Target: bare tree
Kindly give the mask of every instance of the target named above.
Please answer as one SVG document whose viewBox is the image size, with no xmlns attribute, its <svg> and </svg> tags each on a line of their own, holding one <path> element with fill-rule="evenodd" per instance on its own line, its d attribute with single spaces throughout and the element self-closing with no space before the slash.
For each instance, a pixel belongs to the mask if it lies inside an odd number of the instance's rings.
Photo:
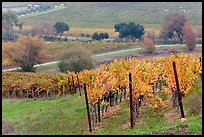
<svg viewBox="0 0 204 137">
<path fill-rule="evenodd" d="M 33 66 L 37 64 L 42 62 L 45 58 L 45 54 L 42 51 L 42 49 L 43 41 L 37 37 L 25 36 L 20 36 L 18 41 L 19 41 L 17 45 L 11 47 L 4 51 L 7 56 L 13 60 L 16 64 L 20 65 L 20 66 L 24 72 L 33 72 L 34 70 Z"/>
<path fill-rule="evenodd" d="M 193 30 L 190 24 L 189 23 L 185 23 L 182 29 L 182 30 L 184 37 L 185 42 L 189 51 L 192 51 L 196 46 L 196 34 L 197 33 L 193 32 Z"/>
<path fill-rule="evenodd" d="M 47 36 L 48 35 L 54 35 L 55 33 L 55 29 L 52 25 L 47 22 L 42 22 L 40 23 L 36 26 L 33 28 L 33 34 L 34 36 L 39 35 L 41 37 L 43 35 Z"/>
<path fill-rule="evenodd" d="M 163 32 L 165 35 L 165 40 L 167 41 L 168 38 L 172 38 L 171 39 L 175 37 L 172 37 L 176 35 L 178 38 L 180 43 L 183 43 L 183 35 L 182 28 L 187 21 L 187 19 L 185 15 L 181 13 L 169 13 L 165 18 L 165 20 L 163 26 Z"/>
</svg>

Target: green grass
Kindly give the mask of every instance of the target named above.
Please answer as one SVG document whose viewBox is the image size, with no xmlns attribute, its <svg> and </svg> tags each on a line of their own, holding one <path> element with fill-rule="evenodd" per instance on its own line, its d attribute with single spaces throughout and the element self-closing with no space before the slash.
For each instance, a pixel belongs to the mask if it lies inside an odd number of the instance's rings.
<svg viewBox="0 0 204 137">
<path fill-rule="evenodd" d="M 167 14 L 164 10 L 166 9 L 171 10 L 180 11 L 179 7 L 183 6 L 183 9 L 190 11 L 184 13 L 187 17 L 190 23 L 194 26 L 202 26 L 202 10 L 201 3 L 192 3 L 194 4 L 192 7 L 191 3 L 165 3 L 167 2 L 156 3 L 152 2 L 152 3 L 141 2 L 127 3 L 96 3 L 98 2 L 92 3 L 84 3 L 82 2 L 78 3 L 74 3 L 70 2 L 65 4 L 65 9 L 58 11 L 42 15 L 24 19 L 19 19 L 26 24 L 24 25 L 29 25 L 33 26 L 41 21 L 45 20 L 53 24 L 58 21 L 62 21 L 68 23 L 72 29 L 72 27 L 91 28 L 113 28 L 116 23 L 121 22 L 129 22 L 133 21 L 133 22 L 142 24 L 146 27 L 151 28 L 151 27 L 156 28 L 160 27 L 163 22 L 164 18 Z"/>
<path fill-rule="evenodd" d="M 45 70 L 56 69 L 57 71 L 58 67 L 58 64 L 56 63 L 57 64 L 52 64 L 41 66 L 36 67 L 36 72 L 47 71 Z"/>
<path fill-rule="evenodd" d="M 176 133 L 178 129 L 177 126 L 186 125 L 188 126 L 185 132 L 198 133 L 202 133 L 202 114 L 190 114 L 187 110 L 188 105 L 193 101 L 188 98 L 194 99 L 194 94 L 188 96 L 183 98 L 184 110 L 185 116 L 188 120 L 185 122 L 180 122 L 178 110 L 176 108 L 172 110 L 171 104 L 168 105 L 167 108 L 162 108 L 152 111 L 152 109 L 148 107 L 142 106 L 140 109 L 140 113 L 139 118 L 137 118 L 133 130 L 129 126 L 130 117 L 129 110 L 129 102 L 125 101 L 119 103 L 119 107 L 115 114 L 107 119 L 103 119 L 100 124 L 100 128 L 95 129 L 91 134 L 89 131 L 88 125 L 87 114 L 85 104 L 81 98 L 79 98 L 78 92 L 76 95 L 72 96 L 69 95 L 62 97 L 50 100 L 44 99 L 8 99 L 2 98 L 2 124 L 5 128 L 6 123 L 10 123 L 10 128 L 14 130 L 8 134 L 27 134 L 31 135 L 35 134 L 40 135 L 65 135 L 76 134 L 83 135 L 81 134 L 102 135 L 139 135 L 154 134 L 154 132 L 164 133 L 168 134 L 170 129 L 172 134 Z M 202 86 L 195 86 L 192 92 L 202 91 Z M 165 114 L 170 114 L 177 118 L 167 118 Z M 165 99 L 171 99 L 170 93 Z M 198 96 L 203 96 L 199 92 Z"/>
<path fill-rule="evenodd" d="M 3 121 L 10 121 L 12 122 L 15 129 L 15 130 L 14 134 L 77 134 L 81 134 L 86 131 L 86 111 L 87 110 L 83 109 L 84 104 L 82 100 L 80 100 L 78 96 L 68 96 L 70 97 L 65 97 L 60 99 L 52 100 L 41 100 L 43 99 L 37 100 L 11 100 L 3 99 L 2 104 L 3 102 L 2 108 L 3 106 Z"/>
<path fill-rule="evenodd" d="M 77 96 L 69 96 L 53 100 L 45 100 L 41 99 L 35 100 L 32 99 L 28 100 L 23 100 L 13 99 L 15 100 L 3 99 L 2 102 L 2 117 L 3 123 L 6 121 L 11 122 L 14 129 L 13 133 L 9 134 L 29 134 L 46 135 L 44 134 L 53 135 L 88 134 L 103 135 L 138 135 L 149 134 L 158 131 L 164 134 L 168 129 L 173 128 L 176 132 L 176 126 L 183 125 L 187 125 L 190 127 L 186 130 L 189 132 L 202 132 L 202 117 L 198 116 L 187 116 L 187 122 L 182 123 L 178 122 L 170 121 L 170 124 L 164 124 L 168 119 L 165 118 L 163 113 L 159 111 L 152 112 L 149 110 L 141 112 L 141 113 L 133 129 L 128 126 L 129 122 L 129 107 L 128 102 L 123 102 L 120 104 L 120 108 L 117 113 L 109 118 L 102 121 L 103 126 L 95 130 L 91 133 L 89 133 L 87 115 L 84 105 L 83 101 Z"/>
</svg>

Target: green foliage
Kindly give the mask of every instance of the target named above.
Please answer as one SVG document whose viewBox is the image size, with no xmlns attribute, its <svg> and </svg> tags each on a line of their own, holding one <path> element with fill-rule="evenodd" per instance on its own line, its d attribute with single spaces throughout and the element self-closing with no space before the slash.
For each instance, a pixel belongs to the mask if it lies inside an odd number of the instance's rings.
<svg viewBox="0 0 204 137">
<path fill-rule="evenodd" d="M 133 41 L 137 41 L 134 39 L 139 39 L 139 41 L 142 40 L 142 36 L 143 36 L 145 32 L 144 33 L 144 29 L 143 25 L 137 24 L 133 23 L 135 22 L 131 22 L 127 24 L 125 23 L 120 23 L 115 25 L 114 27 L 116 32 L 119 32 L 119 37 L 122 38 L 129 38 Z"/>
<path fill-rule="evenodd" d="M 11 32 L 3 32 L 2 30 L 2 41 L 16 41 L 18 38 L 19 37 L 15 34 Z"/>
<path fill-rule="evenodd" d="M 114 25 L 115 32 L 120 32 L 120 31 L 123 27 L 124 26 L 128 24 L 125 23 L 118 23 Z"/>
<path fill-rule="evenodd" d="M 93 60 L 91 56 L 91 53 L 87 50 L 81 47 L 74 47 L 69 50 L 65 51 L 64 52 L 61 57 L 60 60 L 59 64 L 58 62 L 58 66 L 60 70 L 60 71 L 66 73 L 68 71 L 74 71 L 78 72 L 85 69 L 91 69 L 93 66 Z"/>
<path fill-rule="evenodd" d="M 60 33 L 61 37 L 64 31 L 68 31 L 70 29 L 68 24 L 67 24 L 63 22 L 56 22 L 54 26 L 55 30 L 56 28 L 57 33 Z"/>
<path fill-rule="evenodd" d="M 109 37 L 108 33 L 104 32 L 106 33 L 99 33 L 95 32 L 92 36 L 92 39 L 95 40 L 100 41 L 98 40 L 108 39 Z"/>
<path fill-rule="evenodd" d="M 23 24 L 23 22 L 18 22 L 17 26 L 18 26 L 21 31 L 23 27 L 24 22 Z"/>
<path fill-rule="evenodd" d="M 62 21 L 68 23 L 71 27 L 90 28 L 113 28 L 114 25 L 119 22 L 130 21 L 136 22 L 145 26 L 145 28 L 159 28 L 163 22 L 163 20 L 167 13 L 163 10 L 167 9 L 170 11 L 174 10 L 179 11 L 178 7 L 182 6 L 184 9 L 188 9 L 189 12 L 185 12 L 185 14 L 189 20 L 190 23 L 194 26 L 202 26 L 202 2 L 188 2 L 190 3 L 182 2 L 177 3 L 171 2 L 163 2 L 157 3 L 153 2 L 149 3 L 144 2 L 124 3 L 117 3 L 113 2 L 113 3 L 102 2 L 90 3 L 74 2 L 72 3 L 65 3 L 65 8 L 56 12 L 52 12 L 38 16 L 34 16 L 29 18 L 21 18 L 20 20 L 24 21 L 26 25 L 30 25 L 32 26 L 43 20 L 45 20 L 53 24 L 58 21 Z M 16 3 L 16 5 L 18 4 L 20 3 Z"/>
</svg>

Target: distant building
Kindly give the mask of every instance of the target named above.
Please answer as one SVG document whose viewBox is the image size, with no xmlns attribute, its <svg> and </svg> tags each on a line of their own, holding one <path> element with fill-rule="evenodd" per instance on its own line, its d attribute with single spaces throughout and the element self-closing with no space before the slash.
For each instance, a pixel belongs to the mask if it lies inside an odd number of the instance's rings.
<svg viewBox="0 0 204 137">
<path fill-rule="evenodd" d="M 64 7 L 64 4 L 58 4 L 54 6 L 55 8 L 58 7 Z"/>
<path fill-rule="evenodd" d="M 181 12 L 185 12 L 185 10 L 180 10 Z"/>
<path fill-rule="evenodd" d="M 28 4 L 27 7 L 27 9 L 32 9 L 33 5 L 34 4 Z"/>
<path fill-rule="evenodd" d="M 36 4 L 28 4 L 27 7 L 27 9 L 31 10 L 32 9 L 36 9 L 40 8 L 40 5 Z"/>
</svg>

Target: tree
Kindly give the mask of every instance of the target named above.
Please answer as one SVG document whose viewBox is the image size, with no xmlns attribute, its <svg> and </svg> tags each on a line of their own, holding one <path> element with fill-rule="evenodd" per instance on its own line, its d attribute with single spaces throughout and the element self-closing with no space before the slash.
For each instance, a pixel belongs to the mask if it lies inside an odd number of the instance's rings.
<svg viewBox="0 0 204 137">
<path fill-rule="evenodd" d="M 189 23 L 185 23 L 182 29 L 182 34 L 183 32 L 185 42 L 189 51 L 192 51 L 196 46 L 196 34 L 197 33 L 193 32 L 193 30 L 190 24 Z"/>
<path fill-rule="evenodd" d="M 25 23 L 21 22 L 18 22 L 17 27 L 18 25 L 20 31 L 21 30 L 23 29 L 23 24 Z"/>
<path fill-rule="evenodd" d="M 13 28 L 14 24 L 16 26 L 18 26 L 18 19 L 15 13 L 16 12 L 10 11 L 12 10 L 8 10 L 4 12 L 2 12 L 2 32 L 7 35 L 7 37 L 9 36 L 13 36 L 13 40 L 15 41 L 16 39 Z M 8 38 L 8 39 L 6 37 L 6 40 L 10 39 L 12 38 Z"/>
<path fill-rule="evenodd" d="M 176 36 L 178 38 L 180 43 L 183 43 L 183 37 L 182 28 L 187 21 L 187 19 L 185 15 L 181 13 L 171 13 L 167 15 L 164 20 L 165 20 L 163 26 L 163 32 L 165 36 L 165 41 L 169 40 L 168 39 L 168 38 L 176 40 Z"/>
<path fill-rule="evenodd" d="M 115 25 L 114 27 L 116 32 L 119 32 L 119 37 L 122 38 L 129 38 L 134 42 L 137 40 L 135 39 L 139 39 L 139 41 L 141 41 L 143 36 L 145 32 L 144 33 L 144 29 L 143 25 L 137 24 L 133 23 L 135 22 L 131 22 L 127 24 L 125 23 L 120 23 Z"/>
<path fill-rule="evenodd" d="M 124 26 L 128 24 L 126 23 L 118 23 L 114 25 L 115 32 L 119 32 L 123 27 Z"/>
<path fill-rule="evenodd" d="M 45 57 L 45 55 L 42 51 L 42 49 L 43 41 L 38 38 L 39 37 L 24 36 L 20 36 L 18 40 L 18 44 L 14 46 L 13 46 L 5 51 L 6 55 L 14 61 L 12 62 L 14 62 L 22 68 L 22 71 L 27 72 L 33 72 L 36 70 L 32 67 L 35 65 L 42 62 Z"/>
<path fill-rule="evenodd" d="M 17 19 L 16 13 L 10 10 L 5 11 L 7 12 L 2 12 L 2 20 L 7 20 L 9 24 L 9 26 L 10 24 L 13 29 L 13 25 L 16 25 L 17 27 L 18 21 L 18 17 Z"/>
<path fill-rule="evenodd" d="M 73 47 L 73 48 L 66 51 L 64 51 L 64 52 L 60 58 L 60 63 L 59 61 L 58 66 L 60 70 L 60 71 L 66 73 L 68 71 L 74 71 L 78 72 L 83 70 L 86 69 L 91 69 L 93 66 L 93 58 L 91 56 L 91 52 L 90 52 L 87 50 L 81 47 Z"/>
<path fill-rule="evenodd" d="M 12 30 L 12 26 L 10 25 L 8 20 L 4 19 L 2 21 L 2 32 L 7 32 L 7 33 L 11 31 Z"/>
<path fill-rule="evenodd" d="M 43 35 L 47 36 L 50 35 L 54 35 L 56 30 L 55 29 L 50 23 L 46 22 L 40 22 L 39 24 L 34 27 L 32 31 L 33 35 L 34 36 L 39 35 L 41 37 Z"/>
<path fill-rule="evenodd" d="M 69 25 L 63 22 L 56 22 L 54 26 L 55 29 L 58 34 L 60 33 L 60 37 L 62 37 L 62 34 L 65 32 L 63 31 L 68 31 L 69 29 Z"/>
</svg>

